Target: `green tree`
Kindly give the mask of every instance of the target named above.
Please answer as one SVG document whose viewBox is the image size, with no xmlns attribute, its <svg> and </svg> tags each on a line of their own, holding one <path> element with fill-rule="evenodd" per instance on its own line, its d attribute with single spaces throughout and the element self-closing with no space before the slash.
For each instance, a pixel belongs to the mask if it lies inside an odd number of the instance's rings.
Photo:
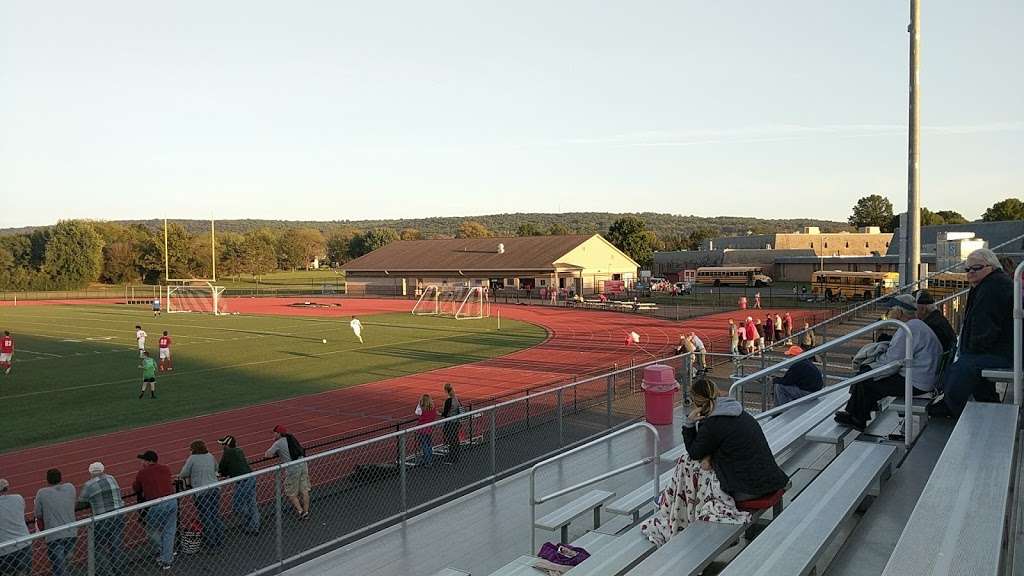
<svg viewBox="0 0 1024 576">
<path fill-rule="evenodd" d="M 245 234 L 243 245 L 244 262 L 242 271 L 255 277 L 268 273 L 276 269 L 277 261 L 274 247 L 275 243 L 273 236 L 265 230 L 255 230 Z"/>
<path fill-rule="evenodd" d="M 313 260 L 324 257 L 326 253 L 325 240 L 321 232 L 315 229 L 307 228 L 288 228 L 278 240 L 278 256 L 282 268 L 297 269 L 306 269 Z"/>
<path fill-rule="evenodd" d="M 401 231 L 399 235 L 401 240 L 405 241 L 414 240 L 422 240 L 423 236 L 422 232 L 418 229 L 414 228 L 406 228 Z"/>
<path fill-rule="evenodd" d="M 699 227 L 690 232 L 687 238 L 687 249 L 692 250 L 699 250 L 703 242 L 717 236 L 719 232 L 715 229 L 710 227 Z"/>
<path fill-rule="evenodd" d="M 1024 220 L 1024 202 L 1017 198 L 1008 198 L 994 204 L 983 213 L 982 217 L 982 221 L 988 222 L 1001 221 Z"/>
<path fill-rule="evenodd" d="M 516 236 L 520 237 L 533 236 L 540 236 L 544 235 L 543 229 L 531 222 L 526 222 L 519 225 L 516 231 Z"/>
<path fill-rule="evenodd" d="M 554 236 L 568 235 L 572 233 L 566 226 L 560 223 L 556 222 L 549 226 L 547 234 Z"/>
<path fill-rule="evenodd" d="M 959 213 L 951 210 L 941 210 L 934 213 L 941 218 L 945 224 L 965 224 L 969 221 Z"/>
<path fill-rule="evenodd" d="M 355 237 L 350 245 L 350 255 L 354 258 L 367 254 L 399 239 L 398 233 L 393 229 L 384 227 L 369 230 Z"/>
<path fill-rule="evenodd" d="M 487 227 L 476 221 L 468 220 L 461 223 L 456 233 L 456 238 L 484 238 L 493 236 L 493 234 Z"/>
<path fill-rule="evenodd" d="M 244 236 L 234 232 L 222 232 L 217 235 L 218 250 L 217 248 L 218 274 L 224 276 L 237 276 L 244 272 L 245 262 Z"/>
<path fill-rule="evenodd" d="M 650 231 L 646 230 L 645 221 L 635 216 L 626 216 L 615 221 L 609 228 L 607 238 L 611 243 L 624 252 L 643 267 L 649 268 L 653 262 L 653 248 L 656 239 Z"/>
<path fill-rule="evenodd" d="M 360 233 L 360 231 L 349 228 L 342 228 L 333 230 L 329 233 L 326 242 L 326 249 L 327 255 L 331 263 L 335 265 L 339 265 L 344 263 L 351 259 L 351 244 Z"/>
<path fill-rule="evenodd" d="M 891 232 L 895 229 L 892 224 L 893 214 L 892 202 L 880 195 L 874 194 L 859 199 L 853 208 L 852 213 L 848 220 L 849 224 L 858 228 L 873 226 L 881 227 L 884 232 Z"/>
<path fill-rule="evenodd" d="M 56 286 L 70 289 L 81 288 L 98 279 L 102 268 L 103 240 L 90 223 L 84 221 L 68 220 L 59 222 L 52 230 L 45 249 L 43 270 L 54 282 Z"/>
</svg>

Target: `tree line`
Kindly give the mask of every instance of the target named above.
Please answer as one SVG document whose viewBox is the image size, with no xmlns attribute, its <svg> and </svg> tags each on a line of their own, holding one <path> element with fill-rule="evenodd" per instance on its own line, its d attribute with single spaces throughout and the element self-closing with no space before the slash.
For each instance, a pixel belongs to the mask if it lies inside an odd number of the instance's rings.
<svg viewBox="0 0 1024 576">
<path fill-rule="evenodd" d="M 892 202 L 880 195 L 874 194 L 859 199 L 852 209 L 852 213 L 848 219 L 849 224 L 858 228 L 876 226 L 883 232 L 894 232 L 899 226 L 899 217 L 894 215 Z M 986 222 L 1024 220 L 1024 202 L 1017 198 L 1009 198 L 995 203 L 984 212 L 980 220 Z M 920 207 L 920 226 L 952 224 L 966 224 L 970 222 L 958 212 L 947 210 L 932 211 L 925 207 Z"/>
</svg>

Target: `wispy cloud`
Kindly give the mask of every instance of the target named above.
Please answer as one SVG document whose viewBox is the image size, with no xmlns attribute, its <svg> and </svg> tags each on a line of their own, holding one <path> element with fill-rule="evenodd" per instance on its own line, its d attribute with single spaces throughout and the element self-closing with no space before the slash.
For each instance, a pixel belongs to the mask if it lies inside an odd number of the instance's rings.
<svg viewBox="0 0 1024 576">
<path fill-rule="evenodd" d="M 907 126 L 892 124 L 855 124 L 810 126 L 785 124 L 719 129 L 681 131 L 646 131 L 612 135 L 605 137 L 568 139 L 557 143 L 561 145 L 638 147 L 681 146 L 716 144 L 775 142 L 827 138 L 856 138 L 901 135 L 907 135 Z M 975 124 L 922 126 L 922 131 L 927 134 L 944 135 L 959 135 L 1024 131 L 1024 122 L 996 122 Z"/>
</svg>

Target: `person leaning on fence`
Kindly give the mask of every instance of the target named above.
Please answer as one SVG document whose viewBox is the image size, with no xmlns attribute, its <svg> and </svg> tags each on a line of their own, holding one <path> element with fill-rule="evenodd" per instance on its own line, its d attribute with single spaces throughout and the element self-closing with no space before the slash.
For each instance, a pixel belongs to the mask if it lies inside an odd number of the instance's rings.
<svg viewBox="0 0 1024 576">
<path fill-rule="evenodd" d="M 97 574 L 119 576 L 125 573 L 123 546 L 124 518 L 120 513 L 97 521 L 94 528 L 94 546 L 97 569 Z M 121 488 L 113 477 L 105 473 L 105 466 L 100 462 L 93 462 L 88 468 L 91 477 L 83 484 L 79 493 L 78 508 L 89 508 L 94 517 L 122 508 L 124 504 Z"/>
<path fill-rule="evenodd" d="M 775 407 L 782 405 L 822 389 L 823 385 L 823 377 L 820 370 L 813 364 L 808 357 L 790 366 L 782 377 L 773 379 Z M 803 353 L 803 349 L 795 345 L 789 347 L 783 354 L 788 357 L 794 357 Z"/>
<path fill-rule="evenodd" d="M 69 483 L 62 483 L 62 475 L 59 469 L 53 468 L 46 472 L 47 486 L 37 492 L 34 503 L 34 513 L 37 530 L 42 531 L 76 522 L 75 507 L 77 499 L 75 486 Z M 69 557 L 73 552 L 77 539 L 77 528 L 71 528 L 49 534 L 45 537 L 47 556 L 50 563 L 53 576 L 63 576 L 67 574 Z"/>
<path fill-rule="evenodd" d="M 706 356 L 707 352 L 705 345 L 701 339 L 692 330 L 687 337 L 692 344 L 695 357 L 700 370 L 705 371 L 708 369 L 707 360 Z"/>
<path fill-rule="evenodd" d="M 422 425 L 431 423 L 437 420 L 437 411 L 429 394 L 423 394 L 413 413 L 417 416 L 417 425 Z M 421 449 L 422 464 L 426 467 L 432 466 L 433 461 L 432 438 L 433 426 L 429 426 L 417 430 L 417 434 Z"/>
<path fill-rule="evenodd" d="M 29 537 L 29 532 L 25 520 L 25 500 L 21 495 L 9 492 L 10 485 L 8 480 L 0 478 L 0 543 L 9 542 Z M 20 543 L 6 546 L 0 546 L 0 574 L 7 575 L 29 575 L 32 571 L 32 550 L 31 541 L 25 541 Z"/>
<path fill-rule="evenodd" d="M 889 319 L 904 321 L 912 334 L 912 394 L 917 395 L 930 393 L 934 390 L 938 374 L 938 367 L 942 351 L 941 344 L 932 330 L 922 321 L 916 318 L 917 305 L 914 297 L 904 293 L 891 299 L 892 305 L 888 313 Z M 878 410 L 878 402 L 888 396 L 903 396 L 905 389 L 905 366 L 889 368 L 886 373 L 869 380 L 856 383 L 850 387 L 850 397 L 844 410 L 838 411 L 834 417 L 836 422 L 863 431 L 871 417 L 871 413 Z M 906 333 L 900 328 L 893 336 L 887 349 L 875 362 L 862 364 L 859 372 L 864 373 L 888 363 L 904 359 L 906 352 Z"/>
<path fill-rule="evenodd" d="M 739 351 L 739 331 L 733 319 L 729 319 L 728 331 L 730 342 L 730 353 L 734 356 L 738 355 Z"/>
<path fill-rule="evenodd" d="M 443 426 L 443 434 L 447 448 L 447 456 L 444 462 L 449 465 L 458 461 L 461 449 L 459 438 L 461 424 L 459 419 L 455 419 L 450 421 L 446 421 Z M 445 419 L 461 414 L 463 410 L 460 402 L 454 391 L 451 383 L 445 383 L 444 388 L 447 395 L 443 408 L 441 417 Z"/>
<path fill-rule="evenodd" d="M 143 509 L 145 525 L 152 543 L 158 551 L 158 565 L 164 569 L 170 569 L 174 558 L 174 545 L 177 528 L 178 500 L 173 497 Z M 158 454 L 154 451 L 150 450 L 136 456 L 142 461 L 142 466 L 133 483 L 133 490 L 137 495 L 139 502 L 151 501 L 174 495 L 174 490 L 171 471 L 168 467 L 158 462 Z"/>
<path fill-rule="evenodd" d="M 217 483 L 217 467 L 214 457 L 210 454 L 204 440 L 195 440 L 190 445 L 190 454 L 177 477 L 185 482 L 189 488 L 199 488 Z M 223 543 L 223 523 L 219 514 L 220 494 L 219 487 L 214 486 L 194 494 L 194 502 L 199 515 L 202 528 L 203 537 L 207 546 L 214 549 L 219 548 Z"/>
<path fill-rule="evenodd" d="M 653 516 L 642 524 L 641 532 L 659 547 L 695 521 L 734 523 L 747 523 L 751 515 L 737 507 L 737 502 L 773 495 L 788 485 L 788 477 L 778 466 L 758 422 L 732 397 L 720 397 L 713 382 L 705 378 L 698 378 L 692 383 L 690 391 L 693 407 L 683 424 L 682 433 L 686 451 L 678 460 L 669 487 L 658 497 L 658 507 Z"/>
<path fill-rule="evenodd" d="M 310 483 L 307 463 L 304 461 L 285 467 L 284 491 L 300 520 L 308 520 L 310 513 Z M 305 458 L 305 450 L 294 436 L 282 425 L 276 425 L 273 430 L 275 434 L 275 441 L 264 455 L 269 458 L 278 457 L 282 465 Z"/>
<path fill-rule="evenodd" d="M 800 340 L 800 345 L 805 351 L 814 348 L 816 345 L 816 337 L 814 332 L 810 327 L 809 323 L 805 321 Z"/>
<path fill-rule="evenodd" d="M 255 533 L 259 531 L 261 521 L 256 496 L 256 477 L 247 477 L 233 483 L 232 504 L 233 513 L 244 520 L 244 531 L 248 533 Z M 232 478 L 252 473 L 251 468 L 242 449 L 238 448 L 235 436 L 228 435 L 219 439 L 218 443 L 224 447 L 221 459 L 218 464 L 218 473 L 221 478 Z"/>
<path fill-rule="evenodd" d="M 998 258 L 990 249 L 978 249 L 967 256 L 965 269 L 970 285 L 957 350 L 957 358 L 944 372 L 940 387 L 944 393 L 944 402 L 931 404 L 928 408 L 929 416 L 958 417 L 971 397 L 980 402 L 1000 402 L 994 382 L 982 377 L 982 371 L 988 369 L 1009 369 L 1013 363 L 1013 280 L 1002 269 Z"/>
</svg>

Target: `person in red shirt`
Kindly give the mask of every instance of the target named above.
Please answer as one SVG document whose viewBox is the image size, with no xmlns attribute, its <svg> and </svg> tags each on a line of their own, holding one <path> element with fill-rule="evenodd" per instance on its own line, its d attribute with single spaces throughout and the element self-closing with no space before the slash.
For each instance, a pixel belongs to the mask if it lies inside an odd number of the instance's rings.
<svg viewBox="0 0 1024 576">
<path fill-rule="evenodd" d="M 158 561 L 162 568 L 169 568 L 173 561 L 173 548 L 177 525 L 178 500 L 173 498 L 165 500 L 146 509 L 145 522 L 153 542 L 158 546 L 160 553 Z M 173 494 L 172 473 L 168 467 L 158 463 L 158 454 L 150 449 L 136 457 L 144 462 L 133 483 L 133 489 L 140 502 L 157 500 Z"/>
<path fill-rule="evenodd" d="M 12 363 L 12 359 L 14 348 L 14 342 L 9 331 L 4 331 L 4 336 L 0 340 L 0 366 L 4 371 L 5 374 L 10 374 Z"/>
<path fill-rule="evenodd" d="M 163 331 L 162 335 L 159 339 L 159 356 L 158 365 L 160 371 L 169 371 L 173 370 L 173 366 L 170 345 L 171 347 L 172 341 L 168 334 L 168 331 Z"/>
</svg>

